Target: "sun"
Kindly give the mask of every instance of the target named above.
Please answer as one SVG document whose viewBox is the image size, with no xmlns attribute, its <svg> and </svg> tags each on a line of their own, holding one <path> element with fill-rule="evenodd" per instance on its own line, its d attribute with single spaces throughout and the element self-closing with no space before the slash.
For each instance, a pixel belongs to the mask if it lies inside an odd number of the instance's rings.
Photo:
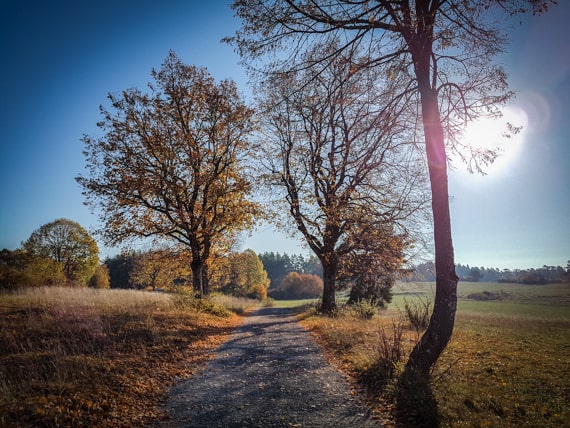
<svg viewBox="0 0 570 428">
<path fill-rule="evenodd" d="M 465 130 L 460 142 L 467 146 L 464 155 L 469 158 L 469 147 L 473 149 L 486 149 L 495 150 L 498 156 L 492 164 L 482 167 L 483 171 L 489 175 L 494 175 L 503 174 L 509 171 L 513 167 L 524 141 L 525 134 L 528 123 L 528 118 L 526 112 L 520 108 L 510 107 L 503 110 L 503 116 L 495 119 L 489 118 L 483 118 L 470 123 Z M 520 131 L 516 133 L 509 132 L 509 124 L 515 127 L 521 127 Z M 458 171 L 467 170 L 465 166 L 458 163 L 456 167 Z"/>
</svg>

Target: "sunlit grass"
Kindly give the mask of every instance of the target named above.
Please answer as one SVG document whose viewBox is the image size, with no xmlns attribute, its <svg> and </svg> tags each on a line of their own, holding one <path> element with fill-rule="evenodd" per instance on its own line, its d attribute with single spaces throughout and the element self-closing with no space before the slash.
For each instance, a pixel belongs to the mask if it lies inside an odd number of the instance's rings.
<svg viewBox="0 0 570 428">
<path fill-rule="evenodd" d="M 229 310 L 234 313 L 239 314 L 244 314 L 253 309 L 258 307 L 263 303 L 258 300 L 248 298 L 231 296 L 227 295 L 219 294 L 213 296 L 212 299 L 217 303 L 221 305 Z"/>
<path fill-rule="evenodd" d="M 570 286 L 566 284 L 532 286 L 513 284 L 460 283 L 460 299 L 453 338 L 434 371 L 433 391 L 437 400 L 441 427 L 565 427 L 570 425 L 570 306 L 567 299 L 570 293 Z M 396 289 L 395 303 L 368 322 L 351 316 L 334 318 L 305 315 L 303 322 L 327 349 L 331 360 L 361 383 L 384 408 L 392 409 L 395 404 L 394 383 L 379 379 L 375 368 L 383 351 L 381 345 L 390 334 L 391 326 L 401 321 L 404 302 L 431 295 L 433 284 L 404 284 Z M 497 301 L 476 301 L 465 298 L 470 294 L 502 288 L 508 295 L 508 299 Z M 408 327 L 403 333 L 401 346 L 408 353 L 417 338 L 415 331 Z"/>
<path fill-rule="evenodd" d="M 319 299 L 304 299 L 300 300 L 275 300 L 273 301 L 273 305 L 274 307 L 285 308 L 294 308 L 298 307 L 316 305 L 314 304 L 318 303 Z"/>
<path fill-rule="evenodd" d="M 208 314 L 192 312 L 175 304 L 175 299 L 170 294 L 128 290 L 99 290 L 49 287 L 24 290 L 0 295 L 0 426 L 140 426 L 147 425 L 161 416 L 157 404 L 168 388 L 176 379 L 186 377 L 208 358 L 209 353 L 231 334 L 241 320 L 235 315 L 222 318 Z"/>
</svg>

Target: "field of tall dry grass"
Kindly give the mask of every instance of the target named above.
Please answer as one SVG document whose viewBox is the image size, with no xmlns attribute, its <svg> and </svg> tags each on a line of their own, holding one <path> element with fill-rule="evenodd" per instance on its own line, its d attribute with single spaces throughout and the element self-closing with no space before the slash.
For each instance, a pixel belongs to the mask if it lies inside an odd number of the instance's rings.
<svg viewBox="0 0 570 428">
<path fill-rule="evenodd" d="M 169 387 L 178 379 L 189 376 L 234 329 L 241 321 L 235 312 L 243 312 L 253 302 L 227 301 L 225 305 L 233 307 L 234 313 L 214 302 L 196 304 L 190 296 L 129 290 L 105 290 L 47 287 L 0 294 L 0 426 L 95 426 L 102 427 L 143 426 L 164 417 L 159 405 Z"/>
</svg>

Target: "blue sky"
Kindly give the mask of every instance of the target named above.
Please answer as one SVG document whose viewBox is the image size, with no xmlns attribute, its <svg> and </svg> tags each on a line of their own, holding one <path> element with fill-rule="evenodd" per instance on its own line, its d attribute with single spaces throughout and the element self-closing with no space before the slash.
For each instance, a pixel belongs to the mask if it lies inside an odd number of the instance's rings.
<svg viewBox="0 0 570 428">
<path fill-rule="evenodd" d="M 233 78 L 244 94 L 249 92 L 245 75 L 232 48 L 219 42 L 222 37 L 233 34 L 239 25 L 226 1 L 151 0 L 82 2 L 72 1 L 23 1 L 10 0 L 0 2 L 0 53 L 3 63 L 0 72 L 0 248 L 14 249 L 41 225 L 62 217 L 76 221 L 90 230 L 98 226 L 96 217 L 84 205 L 80 187 L 73 179 L 84 170 L 81 138 L 83 134 L 96 135 L 100 104 L 106 104 L 106 94 L 135 86 L 144 90 L 153 67 L 158 69 L 171 48 L 186 63 L 207 67 L 216 79 Z M 518 94 L 512 108 L 525 113 L 528 123 L 515 151 L 506 150 L 505 162 L 483 177 L 464 174 L 461 164 L 450 176 L 452 223 L 457 262 L 474 266 L 509 268 L 539 267 L 545 264 L 565 266 L 570 254 L 570 52 L 567 38 L 567 23 L 570 16 L 570 2 L 563 1 L 561 5 L 544 16 L 526 19 L 512 33 L 512 41 L 506 54 L 501 57 L 511 77 L 511 86 Z M 305 252 L 296 241 L 287 240 L 270 226 L 263 226 L 254 236 L 243 240 L 243 248 L 251 248 L 258 252 L 271 251 L 294 253 Z M 115 250 L 102 248 L 102 258 Z"/>
</svg>

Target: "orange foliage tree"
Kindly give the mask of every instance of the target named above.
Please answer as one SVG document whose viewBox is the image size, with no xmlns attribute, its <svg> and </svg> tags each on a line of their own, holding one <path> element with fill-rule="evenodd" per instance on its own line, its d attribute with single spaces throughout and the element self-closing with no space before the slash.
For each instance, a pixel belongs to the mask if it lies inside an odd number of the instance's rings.
<svg viewBox="0 0 570 428">
<path fill-rule="evenodd" d="M 124 90 L 121 95 L 109 95 L 111 109 L 101 108 L 102 120 L 98 125 L 105 134 L 101 137 L 83 136 L 88 174 L 77 178 L 84 190 L 88 205 L 98 213 L 103 226 L 99 232 L 111 244 L 117 244 L 131 238 L 147 238 L 168 239 L 187 247 L 190 252 L 193 287 L 199 295 L 208 293 L 207 261 L 214 249 L 223 247 L 243 229 L 251 227 L 259 210 L 259 205 L 250 198 L 252 186 L 246 175 L 246 160 L 251 149 L 249 135 L 253 128 L 252 112 L 239 97 L 235 83 L 227 79 L 217 84 L 206 69 L 183 64 L 171 51 L 159 71 L 152 70 L 153 83 L 149 84 L 150 93 L 146 94 L 136 89 Z"/>
</svg>

